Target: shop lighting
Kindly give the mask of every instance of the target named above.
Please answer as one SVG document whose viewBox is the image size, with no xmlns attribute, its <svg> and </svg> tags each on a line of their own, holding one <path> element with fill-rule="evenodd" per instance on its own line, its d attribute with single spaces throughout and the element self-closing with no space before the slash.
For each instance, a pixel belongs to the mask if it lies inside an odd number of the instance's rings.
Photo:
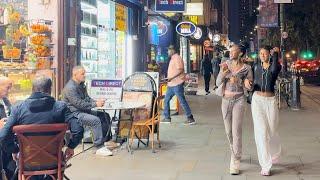
<svg viewBox="0 0 320 180">
<path fill-rule="evenodd" d="M 286 58 L 290 58 L 291 57 L 289 53 L 287 53 L 286 56 Z"/>
<path fill-rule="evenodd" d="M 97 7 L 94 6 L 83 2 L 81 2 L 81 10 L 86 12 L 93 13 L 97 13 Z"/>
<path fill-rule="evenodd" d="M 260 4 L 257 8 L 257 9 L 259 12 L 261 8 Z"/>
<path fill-rule="evenodd" d="M 126 74 L 127 75 L 122 77 L 125 77 L 130 76 L 133 72 L 133 56 L 132 47 L 133 49 L 132 37 L 131 35 L 127 35 L 127 61 L 126 66 L 127 64 L 126 71 L 127 72 L 122 72 Z"/>
<path fill-rule="evenodd" d="M 296 54 L 296 51 L 294 50 L 291 51 L 292 54 Z"/>
<path fill-rule="evenodd" d="M 98 28 L 97 27 L 97 26 L 92 24 L 88 24 L 83 22 L 81 22 L 81 26 L 90 27 Z"/>
</svg>

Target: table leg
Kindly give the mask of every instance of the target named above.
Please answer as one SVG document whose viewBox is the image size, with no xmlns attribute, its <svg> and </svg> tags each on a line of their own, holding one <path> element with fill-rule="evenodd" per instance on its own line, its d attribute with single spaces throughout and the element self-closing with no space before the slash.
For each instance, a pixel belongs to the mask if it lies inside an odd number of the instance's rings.
<svg viewBox="0 0 320 180">
<path fill-rule="evenodd" d="M 129 143 L 130 139 L 130 136 L 131 130 L 133 123 L 133 109 L 130 109 L 130 120 L 131 124 L 128 132 L 127 139 L 127 147 L 128 153 L 129 151 L 132 155 L 133 153 L 133 152 L 130 146 L 130 141 Z"/>
</svg>

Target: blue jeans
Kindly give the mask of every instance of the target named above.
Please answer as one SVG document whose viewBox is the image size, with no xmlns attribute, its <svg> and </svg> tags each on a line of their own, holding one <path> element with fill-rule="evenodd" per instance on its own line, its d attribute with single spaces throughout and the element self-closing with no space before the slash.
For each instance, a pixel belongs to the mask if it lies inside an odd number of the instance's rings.
<svg viewBox="0 0 320 180">
<path fill-rule="evenodd" d="M 189 117 L 192 115 L 191 110 L 185 98 L 184 92 L 184 88 L 183 83 L 181 84 L 176 86 L 170 87 L 168 85 L 164 101 L 164 115 L 166 119 L 170 119 L 170 101 L 174 95 L 176 95 L 179 101 L 179 102 L 184 110 L 186 116 Z"/>
</svg>

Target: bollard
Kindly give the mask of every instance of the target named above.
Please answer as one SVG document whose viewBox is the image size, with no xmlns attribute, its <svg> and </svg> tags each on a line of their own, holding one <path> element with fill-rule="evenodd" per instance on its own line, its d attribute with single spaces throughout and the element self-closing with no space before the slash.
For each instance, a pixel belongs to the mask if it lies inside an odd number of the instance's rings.
<svg viewBox="0 0 320 180">
<path fill-rule="evenodd" d="M 300 95 L 300 82 L 299 77 L 297 73 L 292 73 L 292 83 L 291 100 L 291 109 L 294 110 L 300 110 L 301 106 Z"/>
</svg>

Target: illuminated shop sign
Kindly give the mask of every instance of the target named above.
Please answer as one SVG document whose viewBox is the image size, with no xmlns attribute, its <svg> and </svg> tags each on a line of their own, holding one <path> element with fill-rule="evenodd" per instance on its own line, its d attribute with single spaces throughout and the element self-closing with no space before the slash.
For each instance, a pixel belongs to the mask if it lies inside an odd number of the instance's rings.
<svg viewBox="0 0 320 180">
<path fill-rule="evenodd" d="M 191 22 L 183 22 L 179 23 L 176 27 L 176 31 L 179 35 L 184 36 L 189 36 L 193 35 L 196 31 L 197 27 Z"/>
</svg>

